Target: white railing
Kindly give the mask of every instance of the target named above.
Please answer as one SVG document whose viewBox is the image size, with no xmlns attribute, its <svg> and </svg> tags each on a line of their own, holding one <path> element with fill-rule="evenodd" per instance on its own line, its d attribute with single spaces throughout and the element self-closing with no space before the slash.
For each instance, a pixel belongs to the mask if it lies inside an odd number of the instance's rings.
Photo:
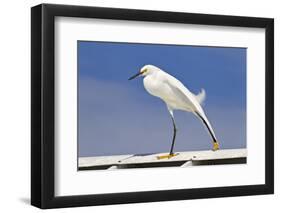
<svg viewBox="0 0 281 213">
<path fill-rule="evenodd" d="M 80 157 L 78 160 L 78 170 L 86 170 L 109 169 L 115 169 L 138 168 L 163 167 L 185 167 L 203 165 L 233 164 L 239 164 L 246 163 L 247 153 L 247 149 L 224 149 L 226 150 L 210 151 L 197 151 L 181 152 L 177 152 L 176 151 L 177 155 L 171 158 L 159 159 L 157 157 L 168 153 L 145 154 L 139 155 L 127 155 L 109 156 L 87 157 Z"/>
</svg>

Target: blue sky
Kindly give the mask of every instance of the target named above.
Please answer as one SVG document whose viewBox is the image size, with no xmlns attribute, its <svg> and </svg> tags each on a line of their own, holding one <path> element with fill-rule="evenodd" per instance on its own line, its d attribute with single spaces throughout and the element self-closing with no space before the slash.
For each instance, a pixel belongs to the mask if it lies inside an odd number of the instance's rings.
<svg viewBox="0 0 281 213">
<path fill-rule="evenodd" d="M 201 88 L 205 88 L 207 96 L 203 108 L 214 129 L 222 148 L 246 148 L 246 48 L 238 48 L 209 47 L 191 46 L 123 43 L 78 41 L 78 50 L 79 102 L 79 117 L 78 138 L 79 156 L 94 156 L 128 154 L 139 154 L 161 152 L 168 152 L 171 144 L 172 134 L 172 124 L 165 105 L 161 100 L 148 94 L 143 87 L 142 77 L 129 82 L 127 78 L 139 71 L 141 67 L 147 64 L 155 65 L 179 79 L 191 92 L 197 94 Z M 212 148 L 211 140 L 202 123 L 191 113 L 176 110 L 175 117 L 179 130 L 176 141 L 174 151 L 208 150 Z"/>
</svg>

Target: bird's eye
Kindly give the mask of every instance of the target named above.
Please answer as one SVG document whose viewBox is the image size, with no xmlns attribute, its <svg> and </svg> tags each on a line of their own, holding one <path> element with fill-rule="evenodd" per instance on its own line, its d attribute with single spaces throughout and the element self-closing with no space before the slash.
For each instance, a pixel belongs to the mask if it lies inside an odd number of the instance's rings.
<svg viewBox="0 0 281 213">
<path fill-rule="evenodd" d="M 140 72 L 143 73 L 147 72 L 147 69 L 145 69 Z"/>
</svg>

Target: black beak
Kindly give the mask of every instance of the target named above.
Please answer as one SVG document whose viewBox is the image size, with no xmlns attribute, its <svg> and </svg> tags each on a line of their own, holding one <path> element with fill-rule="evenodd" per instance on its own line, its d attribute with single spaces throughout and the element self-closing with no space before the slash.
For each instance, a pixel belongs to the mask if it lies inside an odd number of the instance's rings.
<svg viewBox="0 0 281 213">
<path fill-rule="evenodd" d="M 128 80 L 131 80 L 141 75 L 142 73 L 143 72 L 138 72 L 138 73 L 129 78 Z"/>
</svg>

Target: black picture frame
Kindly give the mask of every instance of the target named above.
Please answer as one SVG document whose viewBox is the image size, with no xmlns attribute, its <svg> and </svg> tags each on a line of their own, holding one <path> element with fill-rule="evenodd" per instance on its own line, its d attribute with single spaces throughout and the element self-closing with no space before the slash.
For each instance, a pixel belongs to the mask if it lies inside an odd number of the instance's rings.
<svg viewBox="0 0 281 213">
<path fill-rule="evenodd" d="M 274 20 L 270 18 L 245 17 L 171 12 L 107 8 L 97 7 L 75 6 L 46 4 L 42 4 L 31 8 L 31 124 L 31 204 L 44 209 L 51 208 L 115 204 L 147 202 L 207 198 L 269 194 L 274 193 Z M 126 20 L 171 23 L 175 23 L 209 25 L 228 26 L 259 28 L 264 28 L 266 33 L 265 61 L 266 107 L 265 113 L 266 117 L 265 140 L 265 184 L 257 185 L 235 186 L 230 186 L 210 188 L 184 189 L 122 193 L 64 196 L 56 197 L 54 194 L 55 185 L 54 154 L 55 111 L 54 64 L 54 21 L 57 16 Z"/>
</svg>

